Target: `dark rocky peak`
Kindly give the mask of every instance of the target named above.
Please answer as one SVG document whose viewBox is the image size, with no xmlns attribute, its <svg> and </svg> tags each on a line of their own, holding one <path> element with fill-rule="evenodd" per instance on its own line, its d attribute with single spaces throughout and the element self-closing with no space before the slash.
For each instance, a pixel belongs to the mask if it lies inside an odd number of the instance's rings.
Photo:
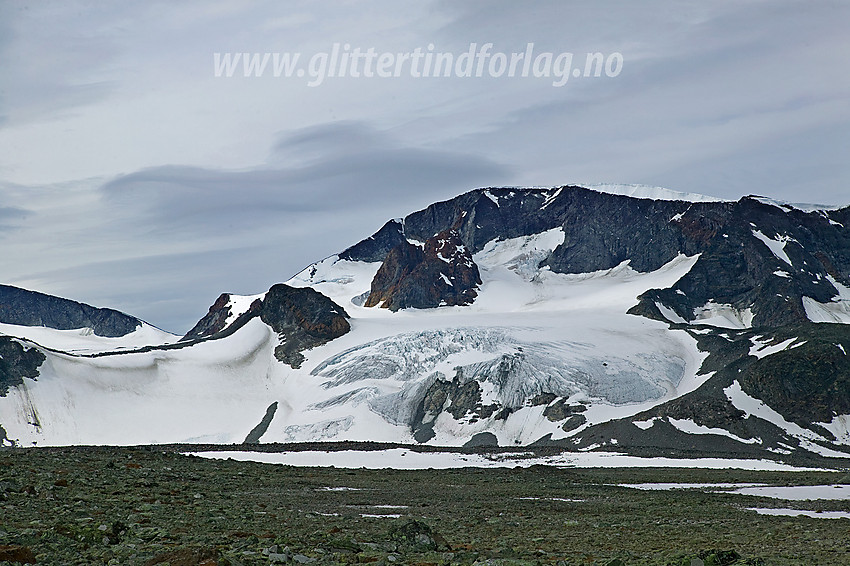
<svg viewBox="0 0 850 566">
<path fill-rule="evenodd" d="M 469 249 L 456 230 L 449 228 L 426 239 L 421 247 L 406 241 L 390 250 L 372 282 L 370 294 L 365 304 L 366 307 L 379 306 L 395 311 L 405 308 L 432 308 L 445 305 L 450 306 L 471 304 L 477 295 L 477 286 L 481 284 L 480 275 Z"/>
<path fill-rule="evenodd" d="M 373 282 L 369 304 L 395 309 L 407 306 L 427 307 L 453 303 L 439 286 L 438 272 L 424 267 L 426 250 L 412 248 L 409 241 L 426 242 L 435 234 L 452 231 L 472 255 L 489 242 L 536 234 L 555 228 L 564 230 L 564 242 L 542 263 L 556 273 L 584 273 L 613 268 L 626 260 L 638 272 L 652 272 L 680 255 L 701 255 L 692 271 L 670 289 L 649 291 L 632 312 L 668 321 L 657 305 L 673 310 L 674 318 L 690 321 L 711 311 L 711 305 L 727 305 L 742 316 L 742 324 L 775 326 L 808 320 L 802 297 L 826 304 L 839 293 L 833 282 L 850 287 L 850 207 L 819 210 L 800 205 L 794 206 L 751 194 L 736 201 L 700 202 L 629 197 L 573 186 L 548 189 L 492 188 L 477 190 L 440 202 L 384 226 L 375 236 L 348 250 L 350 258 L 374 261 L 383 255 L 384 264 Z M 428 289 L 414 290 L 414 281 Z"/>
<path fill-rule="evenodd" d="M 345 260 L 371 262 L 383 261 L 390 250 L 406 241 L 404 234 L 404 228 L 403 221 L 399 219 L 389 220 L 378 232 L 373 235 L 348 248 L 340 254 L 340 258 Z"/>
<path fill-rule="evenodd" d="M 449 200 L 435 203 L 400 220 L 391 220 L 372 236 L 349 248 L 340 254 L 340 258 L 356 261 L 383 261 L 391 250 L 409 239 L 423 243 L 433 235 L 454 228 L 463 242 L 473 253 L 481 250 L 486 243 L 496 238 L 503 239 L 535 234 L 558 226 L 560 221 L 555 214 L 543 207 L 557 190 L 504 188 L 491 188 L 474 190 Z"/>
<path fill-rule="evenodd" d="M 6 285 L 0 285 L 0 322 L 4 323 L 25 326 L 40 326 L 62 330 L 85 328 L 91 328 L 96 335 L 104 337 L 120 337 L 132 332 L 142 325 L 141 320 L 113 309 L 100 308 L 70 300 Z"/>
<path fill-rule="evenodd" d="M 400 220 L 390 221 L 374 235 L 343 252 L 342 258 L 358 261 L 383 261 L 388 253 L 407 239 L 423 242 L 438 232 L 453 229 L 473 254 L 495 239 L 507 239 L 536 234 L 559 227 L 565 231 L 565 241 L 545 263 L 554 271 L 562 273 L 582 273 L 611 268 L 628 259 L 633 269 L 643 272 L 654 271 L 681 253 L 688 255 L 701 254 L 722 231 L 731 237 L 728 226 L 751 222 L 763 230 L 774 225 L 776 230 L 789 231 L 791 226 L 804 227 L 835 251 L 837 271 L 846 272 L 850 262 L 850 246 L 846 246 L 844 225 L 850 227 L 850 208 L 809 212 L 762 197 L 749 196 L 736 201 L 698 202 L 641 198 L 606 193 L 577 186 L 565 186 L 551 189 L 521 188 L 498 188 L 476 189 L 452 199 L 435 203 Z"/>
<path fill-rule="evenodd" d="M 349 317 L 345 310 L 323 294 L 309 287 L 298 288 L 278 283 L 269 290 L 262 301 L 260 312 L 260 318 L 281 336 L 281 343 L 274 349 L 277 359 L 295 368 L 299 368 L 305 359 L 301 352 L 324 344 L 345 334 L 350 330 Z"/>
<path fill-rule="evenodd" d="M 565 236 L 563 244 L 556 249 L 545 263 L 554 271 L 561 273 L 584 273 L 613 268 L 628 259 L 630 267 L 640 272 L 654 271 L 681 254 L 692 255 L 699 252 L 706 240 L 710 239 L 728 214 L 729 204 L 642 199 L 596 192 L 588 189 L 566 189 L 547 209 L 558 214 Z"/>
<path fill-rule="evenodd" d="M 231 294 L 225 293 L 219 296 L 207 313 L 180 341 L 196 340 L 204 338 L 213 337 L 224 331 L 227 326 L 227 321 L 231 314 Z M 230 327 L 241 327 L 246 322 L 258 314 L 261 306 L 261 299 L 256 299 L 250 306 L 246 312 L 242 313 L 231 322 Z"/>
<path fill-rule="evenodd" d="M 557 189 L 488 188 L 475 190 L 448 201 L 436 203 L 423 210 L 407 216 L 404 221 L 404 229 L 406 237 L 424 241 L 433 235 L 446 230 L 455 229 L 460 238 L 473 254 L 478 252 L 489 242 L 495 239 L 507 239 L 539 233 L 559 226 L 562 222 L 559 212 L 551 205 Z"/>
<path fill-rule="evenodd" d="M 406 239 L 423 242 L 435 234 L 453 229 L 473 255 L 494 239 L 502 240 L 537 234 L 560 226 L 565 230 L 565 241 L 546 262 L 554 272 L 581 273 L 611 268 L 628 259 L 637 271 L 653 271 L 681 253 L 695 254 L 725 221 L 734 203 L 720 202 L 694 202 L 642 199 L 604 193 L 576 186 L 565 186 L 551 189 L 498 188 L 478 189 L 449 200 L 435 203 L 398 221 L 391 221 L 372 237 L 343 252 L 342 258 L 363 261 L 383 260 L 390 250 Z"/>
</svg>

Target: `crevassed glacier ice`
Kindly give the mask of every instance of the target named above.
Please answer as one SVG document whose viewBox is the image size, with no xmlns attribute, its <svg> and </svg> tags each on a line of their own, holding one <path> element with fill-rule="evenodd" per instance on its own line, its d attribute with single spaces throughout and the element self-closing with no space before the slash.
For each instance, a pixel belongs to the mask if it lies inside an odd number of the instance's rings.
<svg viewBox="0 0 850 566">
<path fill-rule="evenodd" d="M 460 327 L 405 333 L 377 340 L 349 349 L 322 362 L 310 373 L 324 379 L 323 387 L 329 390 L 338 388 L 347 390 L 333 397 L 334 402 L 368 403 L 371 409 L 396 425 L 410 423 L 429 386 L 437 379 L 476 380 L 489 386 L 482 389 L 488 392 L 484 403 L 498 403 L 503 406 L 517 408 L 524 406 L 529 398 L 543 392 L 579 400 L 594 400 L 616 405 L 643 402 L 663 397 L 679 383 L 685 371 L 685 361 L 677 357 L 631 351 L 623 354 L 595 344 L 563 340 L 540 342 L 516 338 L 515 331 L 529 329 Z M 381 387 L 362 387 L 350 392 L 352 385 L 360 382 L 370 385 L 381 382 Z"/>
</svg>

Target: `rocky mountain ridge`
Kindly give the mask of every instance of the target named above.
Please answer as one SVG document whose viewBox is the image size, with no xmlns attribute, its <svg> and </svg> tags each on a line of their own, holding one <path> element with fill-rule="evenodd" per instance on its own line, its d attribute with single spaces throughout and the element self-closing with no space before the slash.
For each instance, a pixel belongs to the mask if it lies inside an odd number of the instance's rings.
<svg viewBox="0 0 850 566">
<path fill-rule="evenodd" d="M 95 307 L 82 303 L 8 285 L 0 285 L 0 323 L 25 326 L 42 326 L 61 330 L 85 328 L 90 328 L 95 335 L 105 337 L 116 337 L 123 336 L 132 332 L 142 325 L 142 321 L 113 309 Z"/>
<path fill-rule="evenodd" d="M 454 445 L 552 444 L 566 449 L 631 451 L 643 454 L 694 453 L 784 459 L 804 455 L 844 459 L 850 454 L 850 368 L 846 354 L 850 338 L 850 207 L 809 209 L 752 196 L 734 202 L 633 197 L 568 186 L 553 189 L 490 188 L 476 190 L 389 222 L 372 236 L 252 298 L 223 294 L 179 344 L 99 355 L 93 375 L 120 376 L 126 364 L 147 364 L 149 379 L 183 390 L 195 377 L 176 381 L 168 375 L 202 376 L 211 393 L 241 382 L 229 404 L 211 402 L 226 419 L 174 425 L 181 433 L 162 432 L 170 440 L 287 441 L 368 440 Z M 38 404 L 40 376 L 9 388 L 21 414 Z M 48 351 L 44 371 L 73 383 L 72 359 Z M 17 423 L 7 435 L 20 442 L 46 434 Z M 186 408 L 179 394 L 162 403 Z"/>
</svg>

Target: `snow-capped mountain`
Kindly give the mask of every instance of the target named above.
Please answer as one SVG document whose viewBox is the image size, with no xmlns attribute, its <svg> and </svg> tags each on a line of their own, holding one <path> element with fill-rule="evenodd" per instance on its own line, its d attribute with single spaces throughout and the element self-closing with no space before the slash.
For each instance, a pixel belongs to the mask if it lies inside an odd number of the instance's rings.
<svg viewBox="0 0 850 566">
<path fill-rule="evenodd" d="M 492 188 L 476 190 L 387 223 L 372 236 L 256 296 L 222 295 L 185 337 L 151 336 L 144 347 L 120 350 L 105 345 L 81 349 L 64 346 L 57 329 L 4 325 L 0 366 L 8 391 L 0 400 L 0 418 L 8 443 L 29 444 L 373 440 L 446 445 L 501 445 L 553 444 L 580 450 L 602 448 L 651 454 L 700 453 L 791 458 L 801 456 L 850 457 L 850 229 L 850 208 L 794 206 L 755 196 L 726 201 L 639 186 L 564 187 L 549 189 Z"/>
</svg>

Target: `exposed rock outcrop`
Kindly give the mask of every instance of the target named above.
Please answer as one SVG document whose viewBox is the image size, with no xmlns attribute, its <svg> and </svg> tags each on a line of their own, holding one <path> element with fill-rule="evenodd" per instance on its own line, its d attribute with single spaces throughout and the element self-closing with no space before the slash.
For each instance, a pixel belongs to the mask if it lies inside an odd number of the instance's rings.
<svg viewBox="0 0 850 566">
<path fill-rule="evenodd" d="M 181 340 L 186 341 L 218 336 L 226 330 L 231 333 L 259 314 L 262 303 L 262 299 L 255 299 L 246 311 L 241 313 L 228 324 L 228 320 L 232 314 L 231 295 L 226 293 L 219 296 L 208 312 Z"/>
<path fill-rule="evenodd" d="M 390 250 L 372 282 L 370 294 L 365 304 L 366 307 L 380 306 L 394 311 L 405 308 L 431 308 L 441 306 L 467 305 L 472 303 L 477 295 L 477 288 L 481 281 L 477 265 L 473 261 L 471 253 L 455 229 L 448 229 L 428 238 L 421 247 L 406 241 Z"/>
<path fill-rule="evenodd" d="M 191 340 L 210 336 L 224 329 L 226 321 L 230 314 L 230 294 L 222 293 L 209 309 L 208 313 L 196 323 L 194 327 L 186 333 L 182 340 Z"/>
<path fill-rule="evenodd" d="M 277 359 L 295 368 L 299 368 L 305 358 L 301 352 L 324 344 L 345 334 L 350 330 L 348 315 L 345 310 L 323 294 L 311 288 L 297 288 L 282 284 L 277 284 L 270 289 L 263 300 L 260 315 L 261 319 L 278 333 L 282 343 L 274 350 Z"/>
<path fill-rule="evenodd" d="M 0 396 L 5 396 L 11 386 L 21 385 L 24 378 L 36 379 L 39 374 L 38 368 L 46 360 L 44 354 L 34 347 L 27 348 L 18 341 L 10 337 L 0 336 Z"/>
</svg>

